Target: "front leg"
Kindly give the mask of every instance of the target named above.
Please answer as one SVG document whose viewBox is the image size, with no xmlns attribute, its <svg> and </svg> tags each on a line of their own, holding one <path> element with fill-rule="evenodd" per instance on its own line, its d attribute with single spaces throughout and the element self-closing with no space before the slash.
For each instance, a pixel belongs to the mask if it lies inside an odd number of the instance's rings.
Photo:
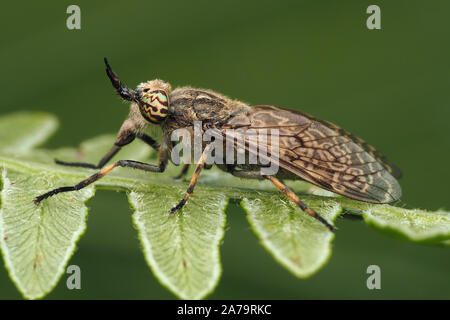
<svg viewBox="0 0 450 320">
<path fill-rule="evenodd" d="M 97 181 L 111 172 L 114 168 L 119 167 L 127 167 L 146 171 L 155 172 L 164 172 L 166 167 L 167 161 L 160 161 L 159 166 L 151 164 L 130 160 L 120 160 L 108 166 L 84 180 L 73 186 L 61 187 L 50 191 L 35 198 L 34 202 L 37 206 L 43 200 L 60 193 L 80 190 Z"/>
<path fill-rule="evenodd" d="M 105 164 L 111 160 L 121 149 L 122 147 L 127 145 L 134 141 L 136 137 L 140 139 L 144 142 L 153 148 L 153 149 L 158 150 L 160 146 L 158 142 L 157 142 L 151 137 L 143 133 L 139 132 L 138 133 L 129 135 L 124 138 L 121 138 L 116 141 L 114 145 L 106 155 L 100 160 L 98 164 L 85 163 L 81 162 L 69 162 L 61 161 L 55 158 L 55 163 L 60 165 L 69 166 L 88 168 L 95 169 L 99 169 L 103 168 Z"/>
<path fill-rule="evenodd" d="M 114 168 L 119 167 L 126 167 L 152 172 L 164 172 L 166 168 L 168 161 L 168 154 L 166 145 L 160 146 L 158 155 L 159 161 L 159 165 L 150 164 L 136 161 L 132 160 L 120 160 L 104 168 L 98 172 L 83 180 L 77 184 L 73 186 L 61 187 L 50 191 L 35 198 L 34 202 L 37 206 L 43 200 L 48 198 L 52 196 L 63 192 L 76 191 L 82 189 L 91 184 L 97 181 L 103 177 L 111 172 Z"/>
</svg>

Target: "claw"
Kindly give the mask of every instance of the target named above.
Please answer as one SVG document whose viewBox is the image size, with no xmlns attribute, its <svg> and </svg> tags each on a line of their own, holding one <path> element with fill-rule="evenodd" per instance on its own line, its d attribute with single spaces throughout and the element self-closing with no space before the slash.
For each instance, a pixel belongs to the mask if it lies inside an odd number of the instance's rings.
<svg viewBox="0 0 450 320">
<path fill-rule="evenodd" d="M 174 214 L 184 206 L 187 200 L 186 199 L 182 199 L 177 205 L 170 210 L 170 214 L 172 215 Z"/>
</svg>

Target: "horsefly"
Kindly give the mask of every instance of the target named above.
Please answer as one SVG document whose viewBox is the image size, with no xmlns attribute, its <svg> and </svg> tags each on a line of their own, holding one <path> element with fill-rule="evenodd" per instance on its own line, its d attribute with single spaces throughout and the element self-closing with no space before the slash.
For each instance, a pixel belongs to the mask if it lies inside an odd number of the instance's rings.
<svg viewBox="0 0 450 320">
<path fill-rule="evenodd" d="M 157 79 L 139 84 L 135 90 L 127 89 L 113 71 L 105 57 L 106 72 L 113 86 L 122 99 L 131 102 L 129 115 L 120 128 L 116 141 L 110 151 L 96 164 L 56 161 L 60 165 L 99 169 L 99 171 L 74 186 L 57 188 L 35 198 L 34 202 L 38 205 L 41 201 L 58 193 L 79 190 L 102 178 L 117 167 L 128 167 L 151 172 L 164 172 L 169 161 L 180 164 L 179 154 L 194 151 L 195 169 L 184 197 L 171 210 L 172 214 L 181 209 L 192 193 L 202 169 L 213 164 L 232 175 L 242 178 L 268 180 L 306 213 L 314 217 L 332 231 L 333 226 L 312 209 L 307 207 L 284 183 L 284 179 L 304 180 L 319 187 L 355 200 L 373 203 L 392 203 L 401 197 L 401 188 L 397 180 L 401 175 L 400 170 L 378 151 L 359 138 L 331 123 L 302 112 L 266 105 L 250 106 L 242 102 L 230 99 L 216 92 L 185 87 L 172 90 L 169 83 Z M 138 138 L 159 152 L 159 164 L 152 164 L 129 160 L 121 160 L 106 166 L 111 158 L 123 147 Z M 161 144 L 141 131 L 150 124 L 159 125 L 164 133 Z M 186 159 L 180 177 L 188 173 L 190 156 Z M 181 136 L 183 141 L 175 141 Z"/>
</svg>

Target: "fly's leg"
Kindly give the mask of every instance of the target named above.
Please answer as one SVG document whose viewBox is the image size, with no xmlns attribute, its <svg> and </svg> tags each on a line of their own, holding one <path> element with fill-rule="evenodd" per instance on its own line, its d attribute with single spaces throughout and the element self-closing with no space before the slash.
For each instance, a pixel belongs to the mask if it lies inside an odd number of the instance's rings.
<svg viewBox="0 0 450 320">
<path fill-rule="evenodd" d="M 74 186 L 61 187 L 50 191 L 35 198 L 34 202 L 37 205 L 43 200 L 48 198 L 52 196 L 63 192 L 76 191 L 84 188 L 100 179 L 112 171 L 115 167 L 127 167 L 153 172 L 163 172 L 165 169 L 165 165 L 161 163 L 159 166 L 130 160 L 120 160 L 115 163 L 108 166 L 84 180 L 83 180 Z"/>
<path fill-rule="evenodd" d="M 229 172 L 234 176 L 241 178 L 250 179 L 257 179 L 261 180 L 264 179 L 264 178 L 259 171 L 243 171 L 235 170 Z"/>
<path fill-rule="evenodd" d="M 179 180 L 185 177 L 190 167 L 190 164 L 185 164 L 182 169 L 180 173 L 176 176 L 172 178 L 175 180 Z M 203 168 L 207 170 L 211 169 L 212 167 L 212 165 L 210 164 L 205 164 Z"/>
<path fill-rule="evenodd" d="M 160 147 L 160 144 L 155 140 L 153 138 L 146 134 L 141 132 L 137 132 L 136 135 L 137 139 L 138 138 L 147 144 L 155 150 L 157 150 L 158 151 Z"/>
<path fill-rule="evenodd" d="M 122 147 L 127 145 L 131 143 L 136 137 L 140 139 L 153 148 L 153 149 L 158 150 L 160 146 L 154 139 L 147 135 L 139 132 L 138 134 L 128 136 L 125 140 L 118 140 L 108 153 L 101 159 L 97 165 L 89 163 L 77 162 L 66 162 L 55 159 L 55 163 L 66 166 L 70 166 L 87 168 L 96 169 L 100 169 L 116 155 L 120 151 Z"/>
<path fill-rule="evenodd" d="M 261 180 L 266 179 L 260 174 L 262 173 L 258 170 L 236 170 L 236 165 L 232 164 L 217 164 L 217 167 L 224 171 L 233 175 L 239 178 L 250 179 L 256 179 Z"/>
<path fill-rule="evenodd" d="M 131 160 L 120 160 L 104 168 L 98 172 L 83 180 L 74 186 L 69 186 L 57 188 L 39 196 L 34 199 L 34 203 L 37 205 L 43 200 L 60 193 L 65 192 L 76 191 L 82 189 L 91 184 L 97 181 L 109 173 L 115 168 L 120 167 L 127 167 L 152 172 L 164 172 L 167 164 L 166 158 L 160 157 L 160 161 L 159 165 L 149 164 Z"/>
<path fill-rule="evenodd" d="M 269 180 L 283 193 L 305 212 L 313 217 L 319 221 L 327 227 L 330 231 L 334 231 L 334 227 L 329 223 L 326 220 L 313 210 L 309 208 L 299 199 L 295 193 L 290 190 L 287 186 L 274 176 L 270 176 L 264 175 L 263 177 Z"/>
<path fill-rule="evenodd" d="M 333 231 L 334 229 L 327 221 L 314 211 L 306 206 L 285 184 L 281 179 L 276 178 L 272 176 L 266 176 L 261 174 L 260 171 L 247 171 L 241 170 L 243 171 L 235 170 L 233 166 L 232 168 L 226 171 L 230 173 L 234 176 L 241 178 L 252 179 L 260 179 L 258 180 L 266 179 L 270 180 L 274 185 L 298 206 L 305 212 L 311 215 L 325 225 L 329 230 Z"/>
<path fill-rule="evenodd" d="M 190 167 L 190 164 L 185 164 L 182 169 L 180 173 L 177 176 L 173 177 L 173 179 L 178 180 L 182 179 L 187 173 Z"/>
<path fill-rule="evenodd" d="M 55 159 L 55 163 L 60 165 L 78 167 L 95 169 L 99 169 L 101 168 L 120 151 L 121 147 L 121 146 L 114 145 L 108 153 L 101 159 L 97 165 L 89 163 L 77 162 L 69 162 L 61 161 L 57 159 Z"/>
<path fill-rule="evenodd" d="M 212 145 L 211 144 L 207 146 L 206 146 L 196 166 L 194 173 L 191 178 L 188 188 L 184 197 L 177 205 L 170 210 L 170 213 L 173 214 L 182 208 L 185 204 L 192 193 L 197 182 L 201 171 L 205 166 L 206 156 L 210 149 Z"/>
</svg>

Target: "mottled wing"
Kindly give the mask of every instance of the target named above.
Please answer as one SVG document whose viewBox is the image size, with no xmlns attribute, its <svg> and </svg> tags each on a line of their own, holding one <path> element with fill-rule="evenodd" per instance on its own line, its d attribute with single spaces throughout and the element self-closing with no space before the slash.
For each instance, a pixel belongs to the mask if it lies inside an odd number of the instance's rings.
<svg viewBox="0 0 450 320">
<path fill-rule="evenodd" d="M 242 132 L 247 129 L 279 129 L 279 150 L 278 163 L 281 168 L 313 184 L 349 198 L 372 203 L 388 203 L 398 200 L 401 196 L 401 188 L 398 182 L 394 177 L 400 177 L 400 170 L 391 163 L 380 153 L 365 142 L 329 122 L 319 120 L 308 114 L 271 106 L 253 106 L 250 114 L 233 117 L 223 128 L 232 128 Z M 257 138 L 249 139 L 245 147 L 247 151 L 251 150 L 248 144 L 257 143 Z"/>
</svg>

